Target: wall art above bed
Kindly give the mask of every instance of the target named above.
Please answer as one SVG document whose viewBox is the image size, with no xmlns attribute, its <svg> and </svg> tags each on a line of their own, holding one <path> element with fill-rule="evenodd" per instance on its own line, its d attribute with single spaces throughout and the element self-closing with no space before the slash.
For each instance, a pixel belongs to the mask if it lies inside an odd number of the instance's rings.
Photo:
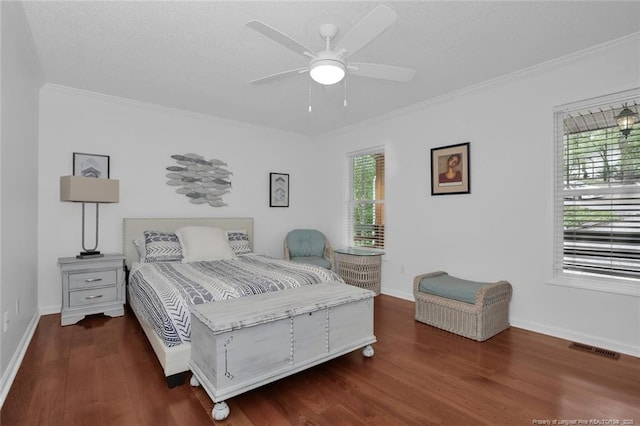
<svg viewBox="0 0 640 426">
<path fill-rule="evenodd" d="M 170 156 L 176 161 L 177 165 L 173 165 L 165 168 L 170 172 L 165 175 L 170 179 L 166 184 L 178 187 L 175 192 L 185 195 L 192 204 L 206 204 L 213 207 L 221 207 L 229 205 L 222 200 L 225 194 L 229 193 L 232 187 L 230 177 L 233 173 L 226 168 L 227 164 L 221 160 L 215 159 L 205 160 L 203 156 L 191 153 L 181 155 L 177 154 Z"/>
</svg>

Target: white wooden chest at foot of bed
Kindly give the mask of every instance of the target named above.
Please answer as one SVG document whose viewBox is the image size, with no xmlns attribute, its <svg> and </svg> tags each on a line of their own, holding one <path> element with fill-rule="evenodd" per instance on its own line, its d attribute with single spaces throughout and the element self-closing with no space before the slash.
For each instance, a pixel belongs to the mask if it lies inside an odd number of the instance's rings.
<svg viewBox="0 0 640 426">
<path fill-rule="evenodd" d="M 336 282 L 308 286 L 259 295 L 200 305 L 192 307 L 191 340 L 191 356 L 190 367 L 194 375 L 190 383 L 195 386 L 201 384 L 215 404 L 211 415 L 218 421 L 228 417 L 229 409 L 224 400 L 363 347 L 363 356 L 373 357 L 373 348 L 369 345 L 376 341 L 373 331 L 373 320 L 374 292 Z"/>
</svg>

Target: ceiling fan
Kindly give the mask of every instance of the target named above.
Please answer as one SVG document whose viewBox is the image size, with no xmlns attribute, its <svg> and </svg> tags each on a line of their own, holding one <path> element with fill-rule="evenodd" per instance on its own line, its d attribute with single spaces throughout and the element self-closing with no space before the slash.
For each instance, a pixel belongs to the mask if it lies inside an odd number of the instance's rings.
<svg viewBox="0 0 640 426">
<path fill-rule="evenodd" d="M 325 51 L 316 52 L 276 29 L 258 20 L 249 21 L 246 25 L 250 28 L 260 33 L 287 48 L 310 59 L 307 66 L 270 75 L 250 81 L 254 84 L 262 84 L 298 74 L 308 73 L 313 80 L 323 85 L 331 85 L 342 81 L 347 73 L 371 78 L 401 82 L 407 82 L 413 78 L 416 70 L 381 64 L 348 62 L 347 59 L 374 40 L 394 22 L 398 15 L 391 9 L 383 5 L 379 5 L 358 23 L 332 48 L 330 43 L 338 32 L 338 27 L 332 23 L 324 23 L 319 26 L 319 34 L 325 42 Z"/>
</svg>

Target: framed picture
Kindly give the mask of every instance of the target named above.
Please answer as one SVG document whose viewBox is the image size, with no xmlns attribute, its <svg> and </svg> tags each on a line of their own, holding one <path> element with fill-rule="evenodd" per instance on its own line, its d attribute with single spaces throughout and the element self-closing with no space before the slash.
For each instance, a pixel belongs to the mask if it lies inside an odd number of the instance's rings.
<svg viewBox="0 0 640 426">
<path fill-rule="evenodd" d="M 289 174 L 277 173 L 270 173 L 270 207 L 289 207 Z"/>
<path fill-rule="evenodd" d="M 431 195 L 441 195 L 470 193 L 470 142 L 440 147 L 431 149 Z"/>
<path fill-rule="evenodd" d="M 110 176 L 110 157 L 106 155 L 91 154 L 85 153 L 73 153 L 73 175 L 76 176 L 92 177 L 97 178 L 103 178 L 108 179 Z"/>
</svg>

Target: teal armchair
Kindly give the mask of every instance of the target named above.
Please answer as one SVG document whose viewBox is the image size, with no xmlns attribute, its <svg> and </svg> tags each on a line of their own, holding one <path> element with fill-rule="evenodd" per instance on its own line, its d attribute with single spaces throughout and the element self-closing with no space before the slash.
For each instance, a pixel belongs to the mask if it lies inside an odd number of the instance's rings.
<svg viewBox="0 0 640 426">
<path fill-rule="evenodd" d="M 326 269 L 335 270 L 335 263 L 333 250 L 325 236 L 322 232 L 311 229 L 296 229 L 289 232 L 284 241 L 284 259 L 296 262 L 312 264 L 326 268 Z"/>
</svg>

